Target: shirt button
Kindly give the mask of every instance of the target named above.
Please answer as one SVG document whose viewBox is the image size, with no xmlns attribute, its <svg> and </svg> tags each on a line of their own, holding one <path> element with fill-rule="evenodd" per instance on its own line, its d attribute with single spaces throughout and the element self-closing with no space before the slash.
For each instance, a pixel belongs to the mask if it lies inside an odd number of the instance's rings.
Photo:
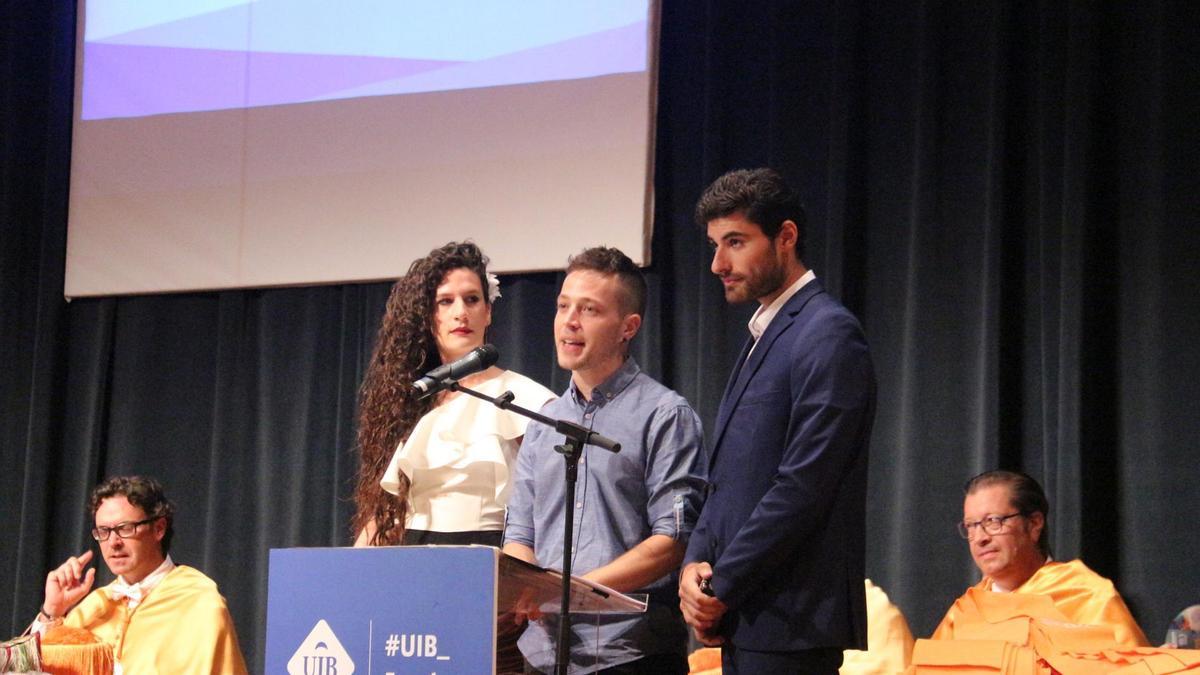
<svg viewBox="0 0 1200 675">
<path fill-rule="evenodd" d="M 576 504 L 576 508 L 583 508 L 583 503 L 581 502 L 577 502 Z"/>
</svg>

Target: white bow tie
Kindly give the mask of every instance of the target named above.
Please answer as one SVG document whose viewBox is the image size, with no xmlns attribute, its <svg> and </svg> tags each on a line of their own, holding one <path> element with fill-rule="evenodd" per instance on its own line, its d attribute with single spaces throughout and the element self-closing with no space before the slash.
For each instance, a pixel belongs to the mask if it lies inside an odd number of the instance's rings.
<svg viewBox="0 0 1200 675">
<path fill-rule="evenodd" d="M 136 607 L 140 602 L 143 596 L 143 592 L 139 584 L 128 585 L 118 580 L 111 585 L 108 590 L 111 599 L 115 601 L 119 600 L 123 597 L 128 599 L 128 606 L 131 608 Z"/>
</svg>

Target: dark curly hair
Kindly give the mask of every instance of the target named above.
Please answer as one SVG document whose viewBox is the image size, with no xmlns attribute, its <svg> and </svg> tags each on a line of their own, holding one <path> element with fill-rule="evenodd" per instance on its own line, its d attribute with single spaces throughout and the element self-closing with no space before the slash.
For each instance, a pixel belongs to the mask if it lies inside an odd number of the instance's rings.
<svg viewBox="0 0 1200 675">
<path fill-rule="evenodd" d="M 166 555 L 169 551 L 174 532 L 173 519 L 175 512 L 175 505 L 166 498 L 162 485 L 155 478 L 140 476 L 115 476 L 107 479 L 92 490 L 89 500 L 89 516 L 94 519 L 97 510 L 105 499 L 120 496 L 124 496 L 130 504 L 142 510 L 148 518 L 162 518 L 166 520 L 166 530 L 161 542 L 162 553 Z"/>
<path fill-rule="evenodd" d="M 436 291 L 450 271 L 464 268 L 475 272 L 480 279 L 484 300 L 490 304 L 489 284 L 486 273 L 488 259 L 473 242 L 451 242 L 414 261 L 406 274 L 393 285 L 377 337 L 372 357 L 360 390 L 357 441 L 360 462 L 354 495 L 356 513 L 352 521 L 352 537 L 372 523 L 375 531 L 369 545 L 395 545 L 401 543 L 408 507 L 408 480 L 401 474 L 399 496 L 383 491 L 379 483 L 399 443 L 407 438 L 419 419 L 433 407 L 433 397 L 420 398 L 411 385 L 426 371 L 440 364 L 440 358 L 432 328 Z"/>
<path fill-rule="evenodd" d="M 790 220 L 795 223 L 798 235 L 795 253 L 797 259 L 804 259 L 807 222 L 806 214 L 798 192 L 789 186 L 779 173 L 769 168 L 733 170 L 719 177 L 708 186 L 698 201 L 694 214 L 695 221 L 703 228 L 712 220 L 741 213 L 749 221 L 759 226 L 765 235 L 772 240 L 778 235 L 784 221 Z"/>
</svg>

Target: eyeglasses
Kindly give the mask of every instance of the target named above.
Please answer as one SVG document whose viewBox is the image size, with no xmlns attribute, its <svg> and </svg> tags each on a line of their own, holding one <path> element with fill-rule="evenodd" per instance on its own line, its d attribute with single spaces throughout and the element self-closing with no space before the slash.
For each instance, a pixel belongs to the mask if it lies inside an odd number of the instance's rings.
<svg viewBox="0 0 1200 675">
<path fill-rule="evenodd" d="M 957 528 L 960 535 L 965 539 L 971 539 L 973 530 L 977 527 L 981 527 L 985 533 L 993 535 L 999 534 L 1003 531 L 1006 521 L 1011 518 L 1024 515 L 1020 511 L 1002 516 L 989 516 L 978 521 L 972 522 L 961 522 L 957 523 Z"/>
<path fill-rule="evenodd" d="M 102 526 L 98 526 L 91 530 L 92 537 L 97 541 L 106 541 L 109 537 L 109 535 L 115 532 L 119 538 L 123 539 L 131 537 L 136 533 L 139 526 L 152 522 L 160 518 L 161 516 L 133 522 L 124 522 L 110 527 Z"/>
</svg>

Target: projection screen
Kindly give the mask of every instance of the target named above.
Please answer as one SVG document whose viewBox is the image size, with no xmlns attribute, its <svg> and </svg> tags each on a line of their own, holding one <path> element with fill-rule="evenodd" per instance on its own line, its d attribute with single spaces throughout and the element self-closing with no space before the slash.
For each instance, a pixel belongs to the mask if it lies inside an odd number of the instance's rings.
<svg viewBox="0 0 1200 675">
<path fill-rule="evenodd" d="M 401 276 L 412 259 L 449 240 L 474 239 L 502 272 L 560 269 L 570 254 L 596 243 L 619 247 L 642 265 L 649 262 L 657 7 L 650 0 L 550 1 L 184 0 L 165 2 L 89 0 L 80 4 L 65 293 L 68 297 L 381 280 Z"/>
</svg>

